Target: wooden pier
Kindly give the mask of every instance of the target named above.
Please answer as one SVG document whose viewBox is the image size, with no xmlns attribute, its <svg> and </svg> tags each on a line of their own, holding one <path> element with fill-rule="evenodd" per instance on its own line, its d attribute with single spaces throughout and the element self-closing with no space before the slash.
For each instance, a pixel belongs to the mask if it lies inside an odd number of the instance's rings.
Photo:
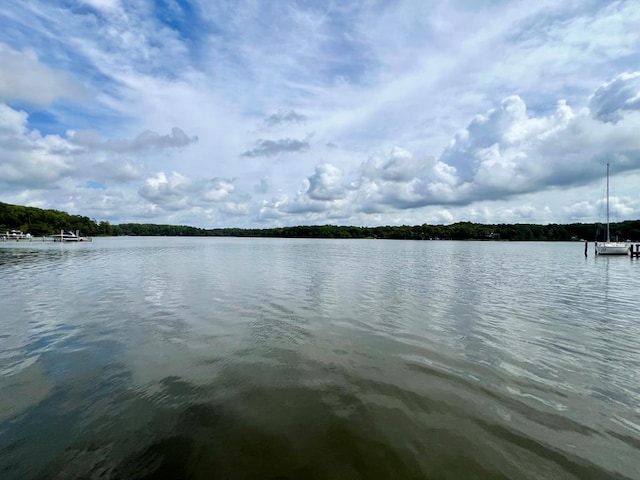
<svg viewBox="0 0 640 480">
<path fill-rule="evenodd" d="M 72 232 L 70 231 L 66 233 L 62 229 L 59 234 L 55 234 L 46 236 L 33 236 L 29 234 L 25 234 L 17 230 L 13 230 L 4 234 L 0 235 L 0 241 L 5 242 L 7 241 L 18 242 L 92 242 L 92 237 L 86 237 L 80 236 L 79 231 Z"/>
</svg>

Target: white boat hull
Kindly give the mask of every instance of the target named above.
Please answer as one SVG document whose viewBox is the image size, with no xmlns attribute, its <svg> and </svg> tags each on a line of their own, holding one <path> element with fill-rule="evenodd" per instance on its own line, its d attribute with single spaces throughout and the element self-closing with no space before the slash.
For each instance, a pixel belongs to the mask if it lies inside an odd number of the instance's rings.
<svg viewBox="0 0 640 480">
<path fill-rule="evenodd" d="M 55 234 L 50 236 L 54 242 L 75 242 L 92 241 L 91 237 L 81 237 L 77 230 L 76 233 L 70 232 L 65 233 L 62 230 L 60 234 Z"/>
<path fill-rule="evenodd" d="M 625 243 L 621 242 L 605 242 L 596 244 L 596 253 L 599 255 L 629 255 L 629 245 Z"/>
<path fill-rule="evenodd" d="M 4 241 L 5 240 L 17 240 L 15 241 L 24 240 L 29 240 L 32 238 L 31 234 L 27 233 L 23 233 L 19 230 L 11 230 L 10 232 L 8 231 L 4 234 L 0 235 L 0 239 Z"/>
</svg>

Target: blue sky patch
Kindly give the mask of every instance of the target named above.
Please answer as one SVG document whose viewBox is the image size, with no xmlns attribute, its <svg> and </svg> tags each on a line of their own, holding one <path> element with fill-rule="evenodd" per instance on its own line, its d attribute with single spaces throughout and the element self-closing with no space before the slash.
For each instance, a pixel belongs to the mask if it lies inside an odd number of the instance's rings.
<svg viewBox="0 0 640 480">
<path fill-rule="evenodd" d="M 102 183 L 95 181 L 91 180 L 86 182 L 85 187 L 91 189 L 102 190 L 106 190 L 107 186 Z"/>
</svg>

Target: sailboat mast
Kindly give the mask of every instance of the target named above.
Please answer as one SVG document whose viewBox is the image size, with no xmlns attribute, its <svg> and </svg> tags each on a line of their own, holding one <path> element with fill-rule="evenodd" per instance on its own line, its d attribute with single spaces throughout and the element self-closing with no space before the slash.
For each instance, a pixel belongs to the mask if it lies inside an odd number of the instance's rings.
<svg viewBox="0 0 640 480">
<path fill-rule="evenodd" d="M 610 237 L 609 216 L 609 163 L 607 163 L 606 189 L 606 212 L 607 220 L 606 237 L 606 241 L 610 243 Z"/>
</svg>

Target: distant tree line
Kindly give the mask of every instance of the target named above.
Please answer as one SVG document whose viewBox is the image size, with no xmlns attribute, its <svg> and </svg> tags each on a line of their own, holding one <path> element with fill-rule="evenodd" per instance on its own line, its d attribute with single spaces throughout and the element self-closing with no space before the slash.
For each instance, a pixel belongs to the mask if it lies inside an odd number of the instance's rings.
<svg viewBox="0 0 640 480">
<path fill-rule="evenodd" d="M 540 225 L 534 224 L 483 224 L 468 222 L 461 222 L 448 225 L 432 225 L 364 227 L 328 225 L 310 226 L 300 226 L 260 229 L 225 228 L 207 229 L 188 226 L 128 223 L 116 225 L 82 216 L 74 215 L 59 211 L 12 205 L 0 202 L 0 233 L 12 229 L 18 229 L 36 235 L 48 235 L 62 230 L 80 231 L 82 235 L 94 236 L 98 235 L 113 236 L 221 236 L 254 237 L 317 238 L 366 238 L 420 240 L 448 239 L 457 240 L 557 241 L 584 240 L 595 241 L 604 241 L 605 230 L 602 224 L 585 224 L 581 223 Z M 640 220 L 613 223 L 610 227 L 612 238 L 640 240 Z"/>
<path fill-rule="evenodd" d="M 0 202 L 0 233 L 13 229 L 18 229 L 25 233 L 29 233 L 36 236 L 58 233 L 62 230 L 79 231 L 85 236 L 112 235 L 116 233 L 113 227 L 109 222 L 103 221 L 99 222 L 86 216 L 72 215 L 62 211 L 13 205 Z"/>
</svg>

